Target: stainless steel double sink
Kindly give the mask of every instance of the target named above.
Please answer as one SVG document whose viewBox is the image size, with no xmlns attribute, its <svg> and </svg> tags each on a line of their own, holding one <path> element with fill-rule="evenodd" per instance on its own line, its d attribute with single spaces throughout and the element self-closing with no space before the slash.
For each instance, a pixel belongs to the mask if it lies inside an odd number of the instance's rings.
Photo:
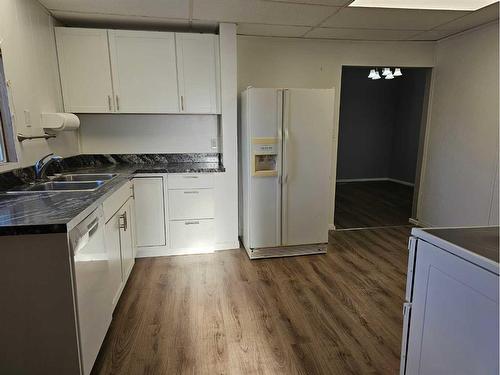
<svg viewBox="0 0 500 375">
<path fill-rule="evenodd" d="M 6 193 L 18 194 L 27 193 L 54 192 L 74 192 L 95 191 L 117 176 L 119 174 L 113 173 L 94 173 L 92 174 L 76 173 L 66 174 L 58 175 L 45 182 L 41 182 L 30 185 L 20 186 L 7 191 Z"/>
</svg>

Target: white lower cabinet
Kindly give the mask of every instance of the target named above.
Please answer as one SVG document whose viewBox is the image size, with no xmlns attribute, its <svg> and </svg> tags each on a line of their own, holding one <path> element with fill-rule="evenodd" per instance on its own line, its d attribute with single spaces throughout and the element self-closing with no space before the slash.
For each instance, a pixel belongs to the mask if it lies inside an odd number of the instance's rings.
<svg viewBox="0 0 500 375">
<path fill-rule="evenodd" d="M 106 246 L 108 253 L 108 262 L 110 274 L 110 295 L 113 307 L 116 305 L 123 287 L 121 258 L 120 239 L 120 232 L 118 215 L 114 215 L 105 225 L 105 236 Z"/>
<path fill-rule="evenodd" d="M 164 189 L 164 182 L 163 177 L 138 177 L 133 180 L 134 185 L 136 232 L 136 245 L 139 247 L 166 246 L 166 229 L 165 212 Z"/>
<path fill-rule="evenodd" d="M 208 252 L 213 250 L 213 248 L 215 237 L 215 228 L 213 219 L 190 220 L 170 221 L 170 240 L 171 248 L 177 250 L 194 250 L 197 252 Z"/>
<path fill-rule="evenodd" d="M 132 187 L 131 183 L 127 183 L 112 195 L 103 203 L 104 215 L 106 221 L 105 226 L 105 239 L 108 256 L 108 264 L 110 276 L 109 285 L 109 299 L 113 309 L 116 305 L 129 276 L 135 261 L 135 241 L 133 227 L 134 223 L 133 212 L 133 204 Z"/>
<path fill-rule="evenodd" d="M 134 241 L 132 227 L 132 209 L 133 199 L 129 199 L 117 214 L 119 223 L 120 235 L 121 262 L 123 279 L 125 283 L 129 276 L 135 261 Z"/>
<path fill-rule="evenodd" d="M 204 219 L 212 219 L 214 216 L 214 202 L 213 189 L 182 189 L 180 190 L 169 190 L 168 194 L 169 202 L 169 214 L 170 220 L 182 220 L 195 218 Z"/>
</svg>

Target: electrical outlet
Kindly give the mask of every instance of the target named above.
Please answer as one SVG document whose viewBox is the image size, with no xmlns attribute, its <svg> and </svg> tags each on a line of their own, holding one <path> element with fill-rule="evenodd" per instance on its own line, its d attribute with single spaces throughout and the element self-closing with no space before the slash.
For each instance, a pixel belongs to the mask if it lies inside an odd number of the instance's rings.
<svg viewBox="0 0 500 375">
<path fill-rule="evenodd" d="M 214 138 L 211 138 L 211 148 L 216 150 L 218 147 L 218 139 L 216 137 L 212 137 Z"/>
</svg>

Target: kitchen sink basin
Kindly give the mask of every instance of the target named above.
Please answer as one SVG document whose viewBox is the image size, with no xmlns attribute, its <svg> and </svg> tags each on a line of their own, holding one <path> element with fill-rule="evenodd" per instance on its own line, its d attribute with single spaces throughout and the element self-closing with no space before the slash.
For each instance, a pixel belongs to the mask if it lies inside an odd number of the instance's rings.
<svg viewBox="0 0 500 375">
<path fill-rule="evenodd" d="M 96 190 L 106 183 L 103 181 L 93 181 L 71 182 L 52 181 L 48 182 L 40 183 L 28 186 L 23 186 L 9 190 L 7 193 L 13 193 L 17 194 L 28 193 L 51 192 L 75 192 L 92 191 Z"/>
<path fill-rule="evenodd" d="M 61 181 L 65 182 L 77 182 L 84 181 L 82 182 L 95 181 L 107 181 L 112 179 L 117 176 L 117 174 L 107 173 L 103 173 L 101 174 L 66 174 L 57 176 L 52 179 L 52 181 L 57 182 Z"/>
</svg>

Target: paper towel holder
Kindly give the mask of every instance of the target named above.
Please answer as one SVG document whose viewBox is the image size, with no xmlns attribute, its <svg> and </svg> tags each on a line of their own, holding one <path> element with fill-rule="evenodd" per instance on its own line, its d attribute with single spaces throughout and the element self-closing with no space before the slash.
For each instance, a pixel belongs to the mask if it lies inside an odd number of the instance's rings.
<svg viewBox="0 0 500 375">
<path fill-rule="evenodd" d="M 41 139 L 45 139 L 56 138 L 56 135 L 54 134 L 49 134 L 45 133 L 44 135 L 36 136 L 26 136 L 21 133 L 18 133 L 17 136 L 17 140 L 20 142 L 22 142 L 26 140 Z"/>
</svg>

